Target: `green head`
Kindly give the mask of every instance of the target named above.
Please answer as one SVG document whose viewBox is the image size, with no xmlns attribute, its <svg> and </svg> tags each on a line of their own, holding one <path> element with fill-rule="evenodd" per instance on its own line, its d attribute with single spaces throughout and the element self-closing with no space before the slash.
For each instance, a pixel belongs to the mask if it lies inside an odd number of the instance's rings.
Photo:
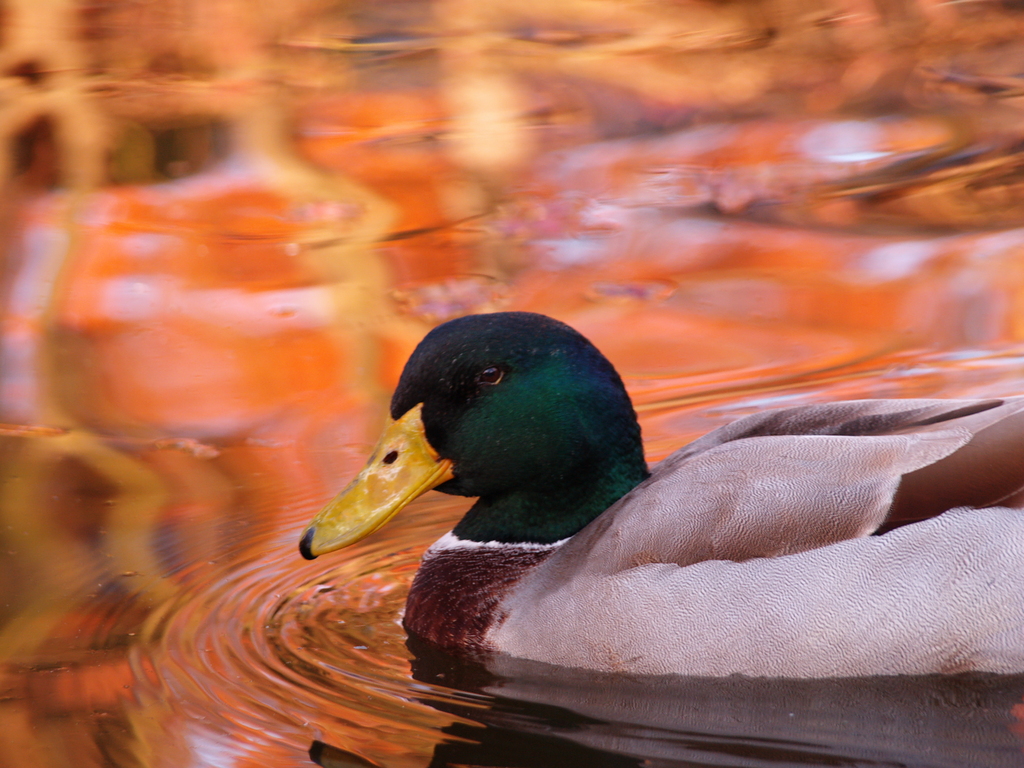
<svg viewBox="0 0 1024 768">
<path fill-rule="evenodd" d="M 482 541 L 550 543 L 572 535 L 648 476 L 637 420 L 620 378 L 608 360 L 583 336 L 565 324 L 535 313 L 511 312 L 462 317 L 439 326 L 425 337 L 407 362 L 391 404 L 391 417 L 398 419 L 422 402 L 422 420 L 427 440 L 441 458 L 451 460 L 454 478 L 438 486 L 441 492 L 480 498 L 454 530 L 461 538 Z"/>
</svg>

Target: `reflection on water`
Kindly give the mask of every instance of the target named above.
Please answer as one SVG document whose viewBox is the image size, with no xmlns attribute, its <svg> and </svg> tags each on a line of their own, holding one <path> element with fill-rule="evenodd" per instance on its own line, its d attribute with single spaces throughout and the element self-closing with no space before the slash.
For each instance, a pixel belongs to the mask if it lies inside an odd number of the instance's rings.
<svg viewBox="0 0 1024 768">
<path fill-rule="evenodd" d="M 297 532 L 363 462 L 407 353 L 434 324 L 466 313 L 515 308 L 552 314 L 589 335 L 620 369 L 637 406 L 652 460 L 732 418 L 768 407 L 858 397 L 985 397 L 1024 391 L 1024 199 L 1020 182 L 1024 15 L 1016 3 L 613 3 L 354 3 L 107 3 L 100 6 L 8 0 L 0 40 L 0 134 L 6 148 L 0 168 L 0 766 L 61 766 L 330 766 L 861 765 L 984 766 L 1024 764 L 1024 679 L 985 676 L 837 681 L 621 679 L 499 659 L 477 666 L 407 647 L 399 615 L 421 551 L 456 521 L 467 501 L 434 495 L 346 553 L 307 564 L 296 552 Z"/>
<path fill-rule="evenodd" d="M 784 764 L 837 765 L 1019 765 L 1019 742 L 1008 729 L 1008 711 L 1020 697 L 1020 677 L 927 677 L 902 679 L 897 687 L 885 679 L 790 681 L 739 678 L 713 679 L 648 678 L 634 679 L 554 668 L 499 658 L 488 669 L 457 681 L 458 686 L 487 692 L 494 698 L 483 711 L 454 701 L 435 705 L 474 722 L 448 728 L 448 733 L 466 740 L 442 745 L 435 752 L 436 763 L 500 765 L 502 754 L 512 765 L 555 764 L 554 754 L 560 754 L 559 765 L 607 765 L 679 764 L 764 766 Z M 440 674 L 432 658 L 413 665 L 417 680 Z M 745 724 L 741 736 L 736 733 L 737 723 Z M 491 678 L 481 683 L 481 673 Z"/>
</svg>

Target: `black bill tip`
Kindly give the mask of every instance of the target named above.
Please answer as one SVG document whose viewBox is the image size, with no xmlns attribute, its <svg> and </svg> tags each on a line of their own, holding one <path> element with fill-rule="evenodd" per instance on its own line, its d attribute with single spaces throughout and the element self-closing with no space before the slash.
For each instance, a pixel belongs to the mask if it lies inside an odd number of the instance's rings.
<svg viewBox="0 0 1024 768">
<path fill-rule="evenodd" d="M 327 746 L 325 743 L 318 740 L 314 740 L 311 745 L 308 753 L 311 760 L 318 765 L 323 765 L 322 759 L 324 750 Z M 303 543 L 305 542 L 305 538 L 303 538 Z M 300 549 L 302 545 L 300 544 Z"/>
<path fill-rule="evenodd" d="M 314 533 L 314 529 L 310 528 L 303 535 L 299 543 L 299 550 L 302 557 L 308 560 L 314 560 L 317 556 L 312 553 L 311 547 Z"/>
</svg>

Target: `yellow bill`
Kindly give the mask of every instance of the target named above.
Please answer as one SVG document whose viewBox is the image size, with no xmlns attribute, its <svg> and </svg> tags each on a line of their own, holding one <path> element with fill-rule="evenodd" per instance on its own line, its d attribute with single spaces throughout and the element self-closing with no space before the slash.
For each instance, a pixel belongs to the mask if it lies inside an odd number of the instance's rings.
<svg viewBox="0 0 1024 768">
<path fill-rule="evenodd" d="M 451 460 L 440 458 L 426 439 L 421 416 L 423 404 L 419 404 L 398 419 L 389 423 L 363 469 L 345 489 L 317 514 L 304 531 L 299 550 L 307 560 L 355 543 L 377 530 L 414 499 L 453 477 Z"/>
</svg>

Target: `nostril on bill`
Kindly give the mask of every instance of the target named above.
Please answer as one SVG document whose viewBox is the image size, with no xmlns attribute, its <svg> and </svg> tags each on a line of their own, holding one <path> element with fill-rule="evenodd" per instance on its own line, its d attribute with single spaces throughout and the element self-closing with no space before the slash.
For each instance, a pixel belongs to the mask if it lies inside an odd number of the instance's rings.
<svg viewBox="0 0 1024 768">
<path fill-rule="evenodd" d="M 308 560 L 314 560 L 317 556 L 312 553 L 311 547 L 314 534 L 314 528 L 309 528 L 302 537 L 299 544 L 299 550 L 302 557 Z"/>
<path fill-rule="evenodd" d="M 392 450 L 387 454 L 383 457 L 382 462 L 389 465 L 393 463 L 398 457 L 398 451 Z"/>
</svg>

